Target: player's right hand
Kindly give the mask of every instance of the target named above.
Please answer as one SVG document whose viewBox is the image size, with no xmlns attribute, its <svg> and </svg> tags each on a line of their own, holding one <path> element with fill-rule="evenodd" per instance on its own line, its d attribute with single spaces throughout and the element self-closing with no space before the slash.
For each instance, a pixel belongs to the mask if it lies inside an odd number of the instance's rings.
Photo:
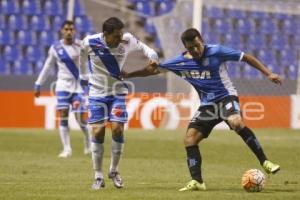
<svg viewBox="0 0 300 200">
<path fill-rule="evenodd" d="M 34 88 L 34 93 L 35 97 L 39 97 L 41 92 L 40 91 L 40 86 L 39 85 L 35 85 Z"/>
<path fill-rule="evenodd" d="M 281 85 L 282 83 L 282 79 L 278 74 L 272 73 L 269 75 L 268 74 L 268 79 L 276 84 L 277 84 Z"/>
</svg>

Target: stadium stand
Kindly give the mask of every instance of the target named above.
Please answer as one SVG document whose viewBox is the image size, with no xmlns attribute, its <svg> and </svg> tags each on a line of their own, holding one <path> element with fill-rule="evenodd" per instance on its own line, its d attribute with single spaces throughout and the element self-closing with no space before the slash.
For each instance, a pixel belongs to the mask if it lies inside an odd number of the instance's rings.
<svg viewBox="0 0 300 200">
<path fill-rule="evenodd" d="M 62 22 L 66 19 L 67 7 L 67 0 L 24 0 L 20 1 L 6 0 L 2 0 L 0 3 L 0 55 L 0 75 L 35 75 L 39 73 L 43 65 L 47 51 L 54 41 L 59 38 L 59 32 Z M 75 21 L 78 28 L 78 36 L 82 38 L 87 34 L 94 32 L 94 28 L 90 20 L 87 16 L 84 8 L 80 0 L 75 0 Z"/>
<path fill-rule="evenodd" d="M 299 16 L 280 13 L 272 13 L 240 10 L 232 8 L 222 8 L 204 5 L 203 9 L 202 26 L 202 33 L 205 40 L 209 43 L 222 43 L 237 49 L 240 49 L 255 55 L 264 63 L 275 71 L 279 73 L 286 78 L 296 80 L 298 67 L 297 68 L 298 57 L 296 53 L 300 47 L 300 21 Z M 156 0 L 152 1 L 138 0 L 128 0 L 137 11 L 147 16 L 158 16 L 171 12 L 176 1 L 172 0 Z M 234 78 L 261 78 L 260 74 L 247 68 L 243 70 L 237 69 L 229 69 Z M 153 42 L 159 39 L 155 31 L 155 27 L 151 24 L 151 20 L 142 18 L 144 25 L 145 32 L 154 37 Z M 249 71 L 249 74 L 245 77 L 244 73 Z M 172 30 L 176 30 L 176 25 L 175 23 Z M 160 43 L 155 42 L 155 45 L 160 45 Z M 285 69 L 281 71 L 280 67 Z"/>
</svg>

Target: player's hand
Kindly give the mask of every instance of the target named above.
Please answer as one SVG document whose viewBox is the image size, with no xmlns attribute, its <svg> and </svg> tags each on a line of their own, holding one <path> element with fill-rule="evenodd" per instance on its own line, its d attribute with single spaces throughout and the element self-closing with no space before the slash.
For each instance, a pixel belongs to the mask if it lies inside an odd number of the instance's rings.
<svg viewBox="0 0 300 200">
<path fill-rule="evenodd" d="M 39 85 L 35 85 L 34 88 L 34 96 L 38 98 L 39 97 L 41 93 L 40 90 L 40 86 Z"/>
<path fill-rule="evenodd" d="M 129 77 L 127 72 L 123 70 L 121 72 L 120 79 L 123 80 L 124 78 L 128 78 Z"/>
<path fill-rule="evenodd" d="M 269 75 L 268 74 L 268 79 L 274 83 L 277 84 L 281 85 L 282 83 L 282 79 L 278 74 L 272 73 Z"/>
</svg>

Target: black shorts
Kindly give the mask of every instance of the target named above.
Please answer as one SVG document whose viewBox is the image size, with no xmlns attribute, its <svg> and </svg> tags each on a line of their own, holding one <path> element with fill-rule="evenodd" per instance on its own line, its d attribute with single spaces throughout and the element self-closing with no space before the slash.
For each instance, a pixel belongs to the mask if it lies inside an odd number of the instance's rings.
<svg viewBox="0 0 300 200">
<path fill-rule="evenodd" d="M 218 124 L 223 121 L 225 121 L 228 126 L 227 119 L 228 117 L 234 114 L 240 114 L 240 111 L 239 100 L 237 96 L 228 96 L 226 97 L 220 101 L 215 103 L 214 105 L 200 106 L 195 114 L 191 120 L 189 125 L 188 128 L 194 128 L 201 132 L 205 137 L 208 137 L 213 128 Z"/>
</svg>

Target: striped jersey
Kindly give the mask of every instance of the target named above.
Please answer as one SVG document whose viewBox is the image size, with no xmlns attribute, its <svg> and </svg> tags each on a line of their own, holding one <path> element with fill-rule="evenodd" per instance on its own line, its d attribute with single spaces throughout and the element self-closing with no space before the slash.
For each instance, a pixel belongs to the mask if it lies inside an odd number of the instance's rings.
<svg viewBox="0 0 300 200">
<path fill-rule="evenodd" d="M 128 94 L 128 89 L 125 83 L 119 78 L 121 74 L 120 73 L 125 62 L 126 58 L 130 52 L 138 50 L 142 50 L 145 56 L 152 60 L 158 61 L 158 57 L 157 53 L 146 45 L 135 38 L 132 34 L 128 33 L 124 33 L 122 41 L 117 48 L 109 48 L 106 43 L 103 32 L 98 34 L 90 35 L 84 38 L 81 46 L 80 59 L 80 78 L 89 81 L 89 97 L 101 97 L 120 94 Z M 85 64 L 88 63 L 88 66 Z"/>
<path fill-rule="evenodd" d="M 48 52 L 48 55 L 41 72 L 35 84 L 38 85 L 43 85 L 50 73 L 53 68 L 57 65 L 58 67 L 56 86 L 56 91 L 65 91 L 73 93 L 82 93 L 83 91 L 80 85 L 79 74 L 79 67 L 80 45 L 81 41 L 76 39 L 71 46 L 64 43 L 64 40 L 60 40 L 54 43 L 50 48 Z"/>
</svg>

